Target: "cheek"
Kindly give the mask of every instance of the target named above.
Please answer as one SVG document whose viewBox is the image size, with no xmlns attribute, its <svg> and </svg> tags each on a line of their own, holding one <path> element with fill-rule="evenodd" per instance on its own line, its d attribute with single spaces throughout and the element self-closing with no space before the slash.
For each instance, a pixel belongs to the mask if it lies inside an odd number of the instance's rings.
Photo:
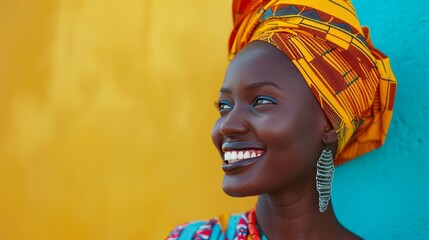
<svg viewBox="0 0 429 240">
<path fill-rule="evenodd" d="M 279 154 L 281 159 L 290 159 L 290 164 L 301 162 L 302 163 L 314 162 L 314 159 L 321 146 L 321 138 L 317 124 L 318 123 L 317 119 L 305 118 L 301 118 L 291 114 L 282 118 L 282 120 L 275 122 L 268 122 L 263 125 L 268 126 L 265 130 L 265 138 L 268 146 L 269 144 L 273 150 L 273 154 Z"/>
<path fill-rule="evenodd" d="M 265 179 L 260 183 L 269 187 L 273 190 L 288 182 L 292 182 L 305 176 L 313 176 L 314 170 L 317 160 L 317 152 L 314 144 L 316 138 L 312 129 L 310 132 L 310 128 L 315 128 L 309 126 L 304 122 L 285 118 L 285 120 L 282 124 L 278 123 L 271 127 L 266 139 L 267 147 L 270 149 L 266 159 L 269 160 L 264 164 L 262 172 L 265 177 L 260 179 Z"/>
<path fill-rule="evenodd" d="M 263 138 L 267 145 L 275 146 L 278 145 L 282 145 L 285 147 L 290 144 L 291 144 L 295 141 L 299 131 L 301 127 L 299 123 L 293 116 L 288 116 L 283 114 L 276 118 L 269 118 L 261 119 L 253 125 L 257 127 L 257 131 L 260 138 Z"/>
</svg>

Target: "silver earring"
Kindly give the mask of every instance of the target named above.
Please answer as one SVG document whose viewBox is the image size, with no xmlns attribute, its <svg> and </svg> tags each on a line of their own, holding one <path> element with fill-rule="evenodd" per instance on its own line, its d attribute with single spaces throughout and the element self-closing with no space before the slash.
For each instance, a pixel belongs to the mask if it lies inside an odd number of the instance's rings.
<svg viewBox="0 0 429 240">
<path fill-rule="evenodd" d="M 317 167 L 316 184 L 317 190 L 319 193 L 319 208 L 320 212 L 324 212 L 327 208 L 331 197 L 332 187 L 332 183 L 334 172 L 334 166 L 333 157 L 332 153 L 330 149 L 326 150 L 323 150 L 317 163 Z"/>
</svg>

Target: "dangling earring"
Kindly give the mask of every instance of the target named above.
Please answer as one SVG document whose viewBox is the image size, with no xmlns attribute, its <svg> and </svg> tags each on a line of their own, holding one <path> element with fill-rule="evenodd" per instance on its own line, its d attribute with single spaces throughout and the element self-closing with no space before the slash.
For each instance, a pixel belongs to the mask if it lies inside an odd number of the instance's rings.
<svg viewBox="0 0 429 240">
<path fill-rule="evenodd" d="M 319 208 L 320 212 L 324 212 L 327 209 L 331 195 L 332 189 L 332 181 L 334 173 L 334 167 L 333 156 L 331 150 L 327 149 L 328 150 L 323 150 L 317 163 L 317 167 L 316 184 L 317 190 L 319 193 Z"/>
</svg>

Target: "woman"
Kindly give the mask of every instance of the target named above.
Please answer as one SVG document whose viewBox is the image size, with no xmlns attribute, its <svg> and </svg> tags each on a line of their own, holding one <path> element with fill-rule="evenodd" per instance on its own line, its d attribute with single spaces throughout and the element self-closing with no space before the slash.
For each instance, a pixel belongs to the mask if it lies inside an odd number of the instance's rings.
<svg viewBox="0 0 429 240">
<path fill-rule="evenodd" d="M 240 215 L 223 215 L 205 222 L 195 222 L 179 225 L 169 234 L 168 239 L 360 239 L 356 235 L 344 228 L 337 220 L 330 203 L 331 185 L 335 165 L 341 164 L 378 147 L 383 144 L 390 122 L 396 88 L 396 81 L 390 69 L 388 58 L 372 46 L 368 29 L 360 26 L 351 2 L 346 0 L 240 0 L 233 1 L 234 26 L 230 40 L 230 55 L 232 60 L 227 71 L 217 104 L 220 116 L 213 129 L 212 138 L 222 157 L 224 174 L 223 189 L 228 195 L 238 197 L 259 195 L 255 209 Z"/>
</svg>

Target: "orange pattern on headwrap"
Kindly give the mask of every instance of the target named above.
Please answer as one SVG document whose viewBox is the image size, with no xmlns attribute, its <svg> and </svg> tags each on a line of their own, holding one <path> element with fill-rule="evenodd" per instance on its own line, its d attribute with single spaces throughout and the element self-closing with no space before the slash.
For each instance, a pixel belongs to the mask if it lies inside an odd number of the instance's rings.
<svg viewBox="0 0 429 240">
<path fill-rule="evenodd" d="M 374 47 L 369 36 L 369 28 L 361 27 L 352 4 L 349 0 L 234 0 L 233 5 L 234 29 L 231 34 L 229 50 L 231 59 L 245 46 L 252 41 L 261 40 L 269 43 L 275 46 L 289 57 L 304 77 L 328 118 L 336 130 L 338 138 L 338 147 L 334 164 L 338 165 L 383 145 L 391 121 L 393 106 L 397 83 L 394 75 L 390 67 L 389 59 Z"/>
</svg>

